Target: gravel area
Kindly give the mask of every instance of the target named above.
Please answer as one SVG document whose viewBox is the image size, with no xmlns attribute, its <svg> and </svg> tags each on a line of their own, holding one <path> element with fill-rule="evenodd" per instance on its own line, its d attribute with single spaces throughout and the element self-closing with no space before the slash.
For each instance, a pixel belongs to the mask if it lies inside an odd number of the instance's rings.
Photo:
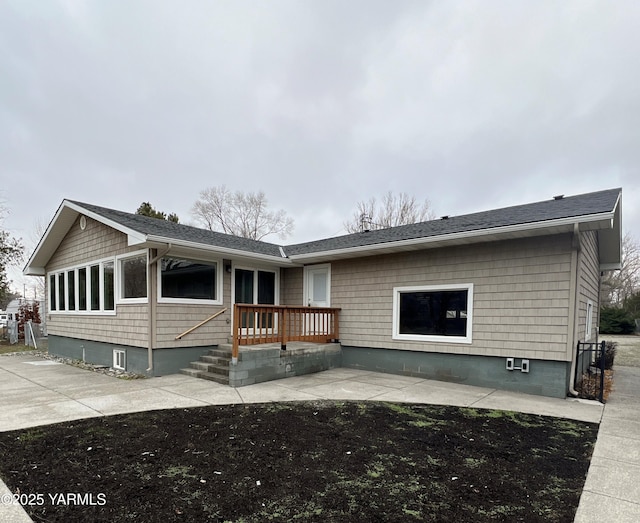
<svg viewBox="0 0 640 523">
<path fill-rule="evenodd" d="M 132 373 L 102 365 L 96 365 L 78 360 L 51 355 L 47 352 L 34 350 L 29 352 L 25 351 L 13 352 L 0 355 L 0 357 L 22 356 L 27 355 L 50 360 L 84 369 L 122 379 L 146 379 L 146 376 L 139 374 Z"/>
</svg>

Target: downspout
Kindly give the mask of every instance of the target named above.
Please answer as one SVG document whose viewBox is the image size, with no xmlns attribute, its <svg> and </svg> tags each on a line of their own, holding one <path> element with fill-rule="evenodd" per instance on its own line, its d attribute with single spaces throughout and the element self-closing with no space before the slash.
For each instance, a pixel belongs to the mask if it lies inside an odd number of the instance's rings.
<svg viewBox="0 0 640 523">
<path fill-rule="evenodd" d="M 155 345 L 156 331 L 157 300 L 155 295 L 153 283 L 156 279 L 152 273 L 152 269 L 155 265 L 157 269 L 157 262 L 171 250 L 173 244 L 168 244 L 165 250 L 160 254 L 158 254 L 156 249 L 156 255 L 152 258 L 148 257 L 147 268 L 147 285 L 148 307 L 148 367 L 145 372 L 149 372 L 153 370 L 153 349 Z M 152 254 L 153 250 L 151 250 L 150 255 Z"/>
<path fill-rule="evenodd" d="M 574 227 L 572 241 L 572 248 L 571 269 L 575 272 L 575 276 L 571 283 L 572 286 L 570 299 L 571 315 L 572 334 L 569 338 L 568 342 L 571 353 L 571 366 L 569 388 L 568 393 L 574 397 L 579 397 L 579 392 L 574 389 L 575 385 L 575 373 L 577 362 L 577 357 L 575 345 L 575 341 L 577 336 L 578 308 L 579 278 L 579 254 L 582 248 L 581 243 L 579 227 L 578 223 L 574 223 Z"/>
</svg>

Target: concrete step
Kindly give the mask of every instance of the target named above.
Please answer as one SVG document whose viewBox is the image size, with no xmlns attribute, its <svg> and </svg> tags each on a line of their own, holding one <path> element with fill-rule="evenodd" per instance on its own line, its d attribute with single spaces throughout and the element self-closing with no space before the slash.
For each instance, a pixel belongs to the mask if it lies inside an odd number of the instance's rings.
<svg viewBox="0 0 640 523">
<path fill-rule="evenodd" d="M 223 349 L 209 349 L 206 356 L 218 357 L 218 358 L 231 360 L 231 351 L 227 351 Z"/>
<path fill-rule="evenodd" d="M 197 378 L 201 377 L 201 375 L 205 373 L 204 372 L 200 370 L 192 368 L 184 368 L 179 371 L 182 374 Z"/>
<path fill-rule="evenodd" d="M 228 367 L 230 363 L 230 358 L 223 357 L 210 355 L 200 356 L 199 361 L 205 363 Z"/>
<path fill-rule="evenodd" d="M 229 383 L 229 378 L 228 374 L 224 375 L 206 372 L 197 377 L 207 380 L 216 382 L 221 384 L 228 385 Z"/>
<path fill-rule="evenodd" d="M 209 373 L 214 374 L 225 375 L 228 377 L 229 373 L 229 369 L 228 365 L 226 366 L 220 365 L 199 361 L 195 362 L 191 362 L 190 365 L 191 368 L 205 373 Z"/>
</svg>

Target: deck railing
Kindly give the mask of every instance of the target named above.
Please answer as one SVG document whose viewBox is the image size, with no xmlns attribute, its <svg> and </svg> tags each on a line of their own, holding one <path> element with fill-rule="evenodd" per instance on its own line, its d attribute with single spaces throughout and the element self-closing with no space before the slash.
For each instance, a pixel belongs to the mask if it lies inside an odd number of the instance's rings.
<svg viewBox="0 0 640 523">
<path fill-rule="evenodd" d="M 326 343 L 339 340 L 339 308 L 240 304 L 234 304 L 233 331 L 233 350 L 232 354 L 233 362 L 237 360 L 240 345 L 249 345 L 280 342 L 283 351 L 289 341 L 304 341 L 320 343 Z"/>
</svg>

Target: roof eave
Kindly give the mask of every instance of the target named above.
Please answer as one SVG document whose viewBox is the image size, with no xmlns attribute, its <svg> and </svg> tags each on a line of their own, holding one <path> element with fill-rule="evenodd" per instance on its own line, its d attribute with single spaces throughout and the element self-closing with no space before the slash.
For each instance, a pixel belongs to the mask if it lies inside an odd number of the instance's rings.
<svg viewBox="0 0 640 523">
<path fill-rule="evenodd" d="M 23 274 L 29 276 L 44 276 L 46 265 L 64 237 L 68 232 L 79 215 L 84 215 L 115 229 L 127 235 L 129 245 L 136 245 L 146 242 L 146 235 L 124 226 L 121 224 L 65 199 L 61 204 L 23 270 Z"/>
<path fill-rule="evenodd" d="M 612 213 L 610 227 L 598 232 L 598 247 L 601 271 L 610 270 L 617 270 L 621 268 L 622 264 L 622 201 L 620 192 Z"/>
<path fill-rule="evenodd" d="M 349 258 L 404 251 L 480 242 L 490 239 L 506 239 L 546 234 L 554 234 L 571 231 L 577 222 L 582 230 L 591 230 L 608 229 L 613 228 L 615 212 L 608 212 L 578 217 L 573 217 L 500 227 L 491 228 L 403 240 L 387 242 L 369 245 L 294 255 L 289 256 L 294 262 L 305 263 L 313 263 L 332 259 Z"/>
<path fill-rule="evenodd" d="M 195 251 L 203 251 L 231 258 L 242 258 L 266 262 L 283 266 L 289 266 L 294 264 L 290 258 L 278 256 L 273 256 L 265 254 L 217 246 L 158 236 L 148 235 L 145 243 L 163 244 Z"/>
</svg>

